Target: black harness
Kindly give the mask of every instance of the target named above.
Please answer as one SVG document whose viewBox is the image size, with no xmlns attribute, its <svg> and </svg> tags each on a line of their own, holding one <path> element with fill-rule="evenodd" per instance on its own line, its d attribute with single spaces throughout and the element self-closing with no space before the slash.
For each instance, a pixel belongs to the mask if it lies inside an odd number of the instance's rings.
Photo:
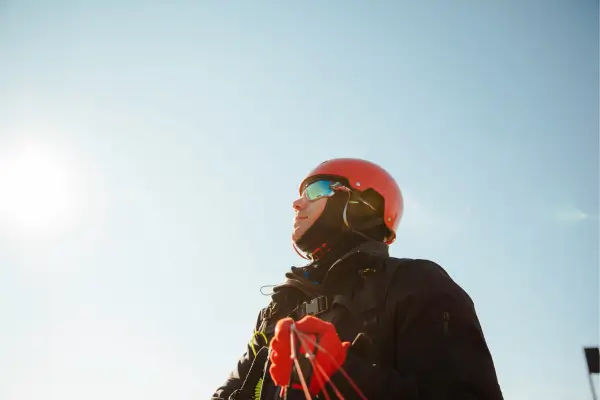
<svg viewBox="0 0 600 400">
<path fill-rule="evenodd" d="M 411 259 L 379 258 L 382 262 L 375 268 L 359 269 L 358 273 L 364 281 L 364 286 L 350 294 L 324 295 L 319 294 L 311 283 L 289 278 L 285 285 L 301 291 L 304 297 L 317 296 L 310 300 L 302 302 L 295 308 L 287 309 L 275 300 L 263 311 L 259 331 L 266 335 L 256 335 L 255 343 L 257 350 L 252 366 L 241 388 L 235 392 L 230 399 L 252 400 L 272 400 L 274 393 L 267 393 L 263 390 L 270 381 L 268 353 L 268 341 L 272 336 L 276 321 L 286 316 L 299 320 L 308 315 L 318 316 L 336 306 L 342 306 L 354 316 L 358 321 L 362 321 L 362 333 L 357 336 L 352 345 L 353 350 L 366 358 L 375 360 L 383 366 L 393 366 L 395 362 L 394 357 L 395 352 L 393 339 L 394 333 L 394 310 L 386 306 L 387 295 L 395 273 L 402 263 Z"/>
</svg>

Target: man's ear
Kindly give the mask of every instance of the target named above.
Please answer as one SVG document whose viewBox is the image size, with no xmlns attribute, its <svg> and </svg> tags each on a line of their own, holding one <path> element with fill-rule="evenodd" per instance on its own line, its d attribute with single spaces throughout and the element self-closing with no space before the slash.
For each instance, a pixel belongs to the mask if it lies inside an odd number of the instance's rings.
<svg viewBox="0 0 600 400">
<path fill-rule="evenodd" d="M 375 210 L 378 216 L 383 217 L 384 205 L 384 200 L 382 196 L 378 193 L 372 189 L 368 189 L 361 193 L 361 198 L 371 205 Z"/>
<path fill-rule="evenodd" d="M 378 193 L 371 189 L 368 189 L 363 192 L 352 192 L 349 207 L 349 211 L 353 216 L 362 217 L 383 217 L 383 198 Z"/>
</svg>

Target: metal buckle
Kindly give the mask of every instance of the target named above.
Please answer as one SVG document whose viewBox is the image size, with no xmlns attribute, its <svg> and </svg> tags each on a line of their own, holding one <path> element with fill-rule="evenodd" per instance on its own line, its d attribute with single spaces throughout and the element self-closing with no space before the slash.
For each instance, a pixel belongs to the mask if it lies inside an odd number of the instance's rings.
<svg viewBox="0 0 600 400">
<path fill-rule="evenodd" d="M 317 315 L 327 310 L 328 308 L 328 304 L 327 297 L 321 296 L 312 300 L 304 305 L 303 310 L 305 315 Z"/>
</svg>

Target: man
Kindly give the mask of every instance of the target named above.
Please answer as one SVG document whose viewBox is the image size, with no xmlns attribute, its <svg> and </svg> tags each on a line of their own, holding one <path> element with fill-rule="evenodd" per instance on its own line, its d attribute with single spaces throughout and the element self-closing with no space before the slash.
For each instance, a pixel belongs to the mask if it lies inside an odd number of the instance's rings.
<svg viewBox="0 0 600 400">
<path fill-rule="evenodd" d="M 316 167 L 300 185 L 300 197 L 292 204 L 296 214 L 292 236 L 294 247 L 311 262 L 302 268 L 293 267 L 286 275 L 286 281 L 274 289 L 270 305 L 261 311 L 248 349 L 224 385 L 218 388 L 211 399 L 269 399 L 288 398 L 401 399 L 423 399 L 498 400 L 503 398 L 491 357 L 471 299 L 440 266 L 430 260 L 393 258 L 389 256 L 388 247 L 396 239 L 396 230 L 403 214 L 403 198 L 397 183 L 384 169 L 369 161 L 345 158 L 327 161 Z"/>
</svg>

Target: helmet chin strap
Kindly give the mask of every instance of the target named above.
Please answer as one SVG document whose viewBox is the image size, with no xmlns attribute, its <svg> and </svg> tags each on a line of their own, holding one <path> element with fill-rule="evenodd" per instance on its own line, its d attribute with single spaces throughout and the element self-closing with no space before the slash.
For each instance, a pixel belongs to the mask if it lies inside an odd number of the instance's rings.
<svg viewBox="0 0 600 400">
<path fill-rule="evenodd" d="M 308 257 L 303 254 L 304 253 L 300 251 L 297 246 L 293 239 L 292 240 L 292 244 L 295 251 L 300 257 L 306 260 L 312 261 L 311 258 Z"/>
<path fill-rule="evenodd" d="M 337 239 L 344 233 L 340 232 L 329 240 L 324 243 L 316 249 L 311 253 L 306 253 L 299 249 L 295 242 L 293 240 L 292 243 L 293 247 L 297 254 L 304 259 L 313 262 L 321 258 L 329 252 L 333 247 L 332 243 L 335 244 Z"/>
</svg>

